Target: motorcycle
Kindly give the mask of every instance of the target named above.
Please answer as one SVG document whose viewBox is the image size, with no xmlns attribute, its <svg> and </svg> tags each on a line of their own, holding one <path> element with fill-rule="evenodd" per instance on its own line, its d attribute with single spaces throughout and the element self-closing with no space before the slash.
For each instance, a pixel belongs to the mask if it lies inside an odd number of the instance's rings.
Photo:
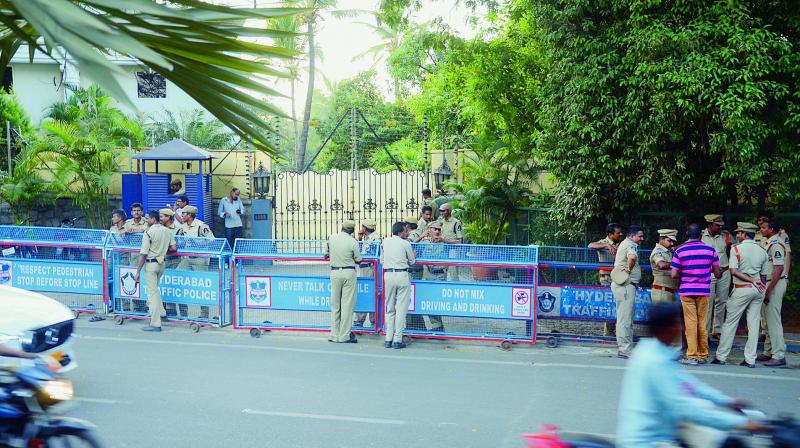
<svg viewBox="0 0 800 448">
<path fill-rule="evenodd" d="M 800 447 L 800 423 L 790 416 L 782 416 L 772 419 L 766 419 L 765 415 L 759 411 L 745 408 L 741 411 L 751 419 L 759 420 L 769 429 L 766 433 L 751 436 L 734 430 L 729 433 L 708 429 L 721 434 L 703 439 L 714 441 L 709 445 L 690 444 L 685 440 L 681 441 L 680 447 L 695 448 L 699 446 L 721 448 L 793 448 Z M 615 443 L 613 439 L 590 434 L 576 433 L 560 433 L 557 425 L 545 424 L 541 426 L 541 432 L 536 434 L 524 434 L 523 438 L 528 448 L 615 448 Z M 698 426 L 691 429 L 697 432 Z M 703 427 L 700 431 L 707 430 Z"/>
<path fill-rule="evenodd" d="M 92 432 L 93 424 L 81 420 L 57 415 L 58 404 L 67 402 L 73 398 L 73 390 L 71 382 L 63 378 L 56 378 L 42 361 L 36 360 L 31 367 L 27 361 L 19 367 L 0 367 L 0 447 L 25 448 L 45 448 L 59 446 L 99 448 L 101 445 Z"/>
<path fill-rule="evenodd" d="M 85 249 L 71 248 L 56 248 L 56 258 L 74 261 L 87 261 L 89 258 L 88 253 Z M 81 217 L 76 217 L 71 219 L 63 219 L 60 223 L 59 228 L 70 229 L 75 229 L 75 222 L 83 218 Z M 63 235 L 58 235 L 63 238 Z"/>
</svg>

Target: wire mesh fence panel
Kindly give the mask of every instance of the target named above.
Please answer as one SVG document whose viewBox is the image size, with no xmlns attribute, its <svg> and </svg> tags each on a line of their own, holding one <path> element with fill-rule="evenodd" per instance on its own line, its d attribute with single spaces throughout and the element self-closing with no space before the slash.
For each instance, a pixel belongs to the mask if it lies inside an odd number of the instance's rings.
<svg viewBox="0 0 800 448">
<path fill-rule="evenodd" d="M 232 318 L 230 264 L 230 249 L 225 239 L 217 239 L 176 236 L 176 251 L 167 255 L 163 261 L 163 272 L 159 284 L 164 311 L 163 315 L 168 319 L 182 322 L 219 326 L 230 325 Z M 114 314 L 125 317 L 142 318 L 149 316 L 147 300 L 147 285 L 143 271 L 138 283 L 135 278 L 138 268 L 142 234 L 131 234 L 123 237 L 112 236 L 109 240 L 108 251 L 110 270 L 111 309 Z"/>
<path fill-rule="evenodd" d="M 95 230 L 20 226 L 0 226 L 0 246 L 2 250 L 0 258 L 0 284 L 12 286 L 41 293 L 59 301 L 77 312 L 88 312 L 105 311 L 105 279 L 106 261 L 104 255 L 104 247 L 109 232 Z"/>
<path fill-rule="evenodd" d="M 234 252 L 234 271 L 236 286 L 236 328 L 249 328 L 326 331 L 331 328 L 331 269 L 328 261 L 322 256 L 327 242 L 318 240 L 238 240 Z M 363 259 L 353 270 L 357 278 L 354 285 L 356 300 L 353 315 L 353 330 L 360 332 L 377 332 L 376 300 L 378 281 L 375 274 L 379 249 L 379 244 L 364 242 L 359 245 Z"/>
</svg>

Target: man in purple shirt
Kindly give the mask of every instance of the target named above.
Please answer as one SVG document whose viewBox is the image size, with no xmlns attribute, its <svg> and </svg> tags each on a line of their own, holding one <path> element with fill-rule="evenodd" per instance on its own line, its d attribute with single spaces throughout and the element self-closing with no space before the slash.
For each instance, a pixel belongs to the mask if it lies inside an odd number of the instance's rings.
<svg viewBox="0 0 800 448">
<path fill-rule="evenodd" d="M 712 272 L 716 278 L 720 278 L 722 274 L 719 264 L 719 259 L 715 249 L 701 241 L 702 229 L 698 224 L 691 224 L 687 229 L 688 241 L 676 250 L 672 260 L 672 278 L 680 280 L 679 294 L 684 314 L 685 332 L 688 346 L 685 357 L 680 362 L 689 365 L 706 364 L 708 355 L 708 336 L 705 323 L 709 302 L 711 278 Z"/>
</svg>

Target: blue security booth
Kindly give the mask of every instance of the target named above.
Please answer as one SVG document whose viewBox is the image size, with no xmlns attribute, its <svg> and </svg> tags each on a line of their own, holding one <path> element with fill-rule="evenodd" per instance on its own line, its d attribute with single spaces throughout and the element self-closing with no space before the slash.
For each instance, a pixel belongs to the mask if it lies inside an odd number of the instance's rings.
<svg viewBox="0 0 800 448">
<path fill-rule="evenodd" d="M 122 204 L 125 211 L 129 212 L 132 203 L 141 202 L 146 210 L 156 210 L 173 205 L 179 196 L 186 195 L 191 203 L 199 209 L 197 217 L 212 226 L 214 213 L 212 199 L 212 172 L 211 160 L 216 157 L 209 152 L 179 139 L 176 139 L 131 157 L 141 162 L 140 173 L 122 174 Z M 189 173 L 172 173 L 160 171 L 159 162 L 178 162 L 184 164 Z M 179 180 L 182 188 L 176 191 L 170 187 Z"/>
</svg>

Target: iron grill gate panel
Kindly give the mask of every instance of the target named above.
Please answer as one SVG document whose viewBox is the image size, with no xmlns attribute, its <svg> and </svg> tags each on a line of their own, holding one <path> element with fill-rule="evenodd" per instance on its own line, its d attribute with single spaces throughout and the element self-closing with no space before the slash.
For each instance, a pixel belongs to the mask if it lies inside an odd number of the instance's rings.
<svg viewBox="0 0 800 448">
<path fill-rule="evenodd" d="M 378 224 L 377 230 L 381 236 L 388 236 L 393 223 L 410 214 L 419 215 L 421 192 L 424 187 L 425 177 L 423 172 L 406 172 L 394 171 L 386 173 L 378 173 L 372 170 L 361 170 L 357 172 L 334 170 L 325 174 L 310 172 L 301 173 L 285 172 L 277 174 L 275 197 L 275 239 L 325 239 L 337 230 L 344 219 L 353 219 L 359 222 L 365 219 L 374 219 Z M 351 176 L 355 176 L 352 181 L 353 191 L 351 191 Z"/>
</svg>

